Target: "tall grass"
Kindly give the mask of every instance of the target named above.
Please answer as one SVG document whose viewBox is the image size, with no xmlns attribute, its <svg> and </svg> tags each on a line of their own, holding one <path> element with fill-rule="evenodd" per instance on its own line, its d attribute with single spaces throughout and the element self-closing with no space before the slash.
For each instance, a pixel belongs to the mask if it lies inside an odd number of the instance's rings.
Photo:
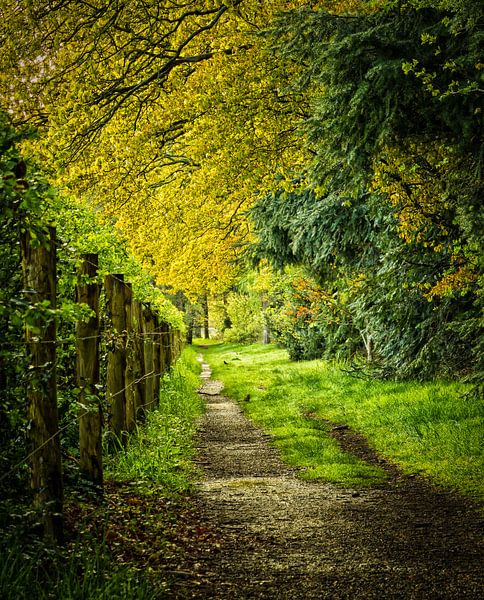
<svg viewBox="0 0 484 600">
<path fill-rule="evenodd" d="M 162 382 L 159 409 L 147 414 L 146 421 L 129 440 L 126 449 L 112 456 L 107 466 L 108 477 L 121 481 L 130 480 L 160 484 L 167 494 L 177 494 L 189 488 L 193 465 L 192 461 L 193 453 L 192 440 L 196 419 L 202 412 L 202 402 L 196 391 L 200 384 L 198 375 L 200 368 L 193 348 L 186 348 L 173 371 L 165 376 Z"/>
<path fill-rule="evenodd" d="M 65 550 L 54 550 L 39 545 L 33 551 L 13 542 L 0 547 L 1 558 L 0 567 L 0 597 L 4 600 L 104 600 L 122 599 L 131 600 L 153 600 L 160 597 L 160 593 L 142 573 L 124 565 L 118 565 L 109 555 L 107 548 L 101 544 L 95 542 L 82 548 Z"/>
<path fill-rule="evenodd" d="M 384 476 L 381 471 L 344 454 L 327 435 L 324 420 L 347 425 L 366 436 L 371 444 L 380 454 L 397 463 L 408 473 L 422 473 L 437 483 L 477 498 L 484 498 L 484 451 L 482 443 L 484 408 L 482 401 L 465 398 L 466 386 L 457 382 L 435 381 L 427 383 L 362 380 L 349 375 L 338 364 L 321 361 L 290 362 L 285 351 L 271 346 L 254 345 L 250 346 L 220 345 L 202 351 L 214 369 L 214 376 L 225 381 L 227 394 L 241 401 L 245 411 L 273 436 L 283 455 L 290 463 L 303 467 L 303 477 L 322 478 L 347 485 L 361 485 L 380 481 Z"/>
</svg>

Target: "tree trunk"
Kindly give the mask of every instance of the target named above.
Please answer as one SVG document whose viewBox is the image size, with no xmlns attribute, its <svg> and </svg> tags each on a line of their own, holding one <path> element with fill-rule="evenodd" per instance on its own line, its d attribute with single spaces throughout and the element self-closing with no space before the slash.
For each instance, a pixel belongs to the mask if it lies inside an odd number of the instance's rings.
<svg viewBox="0 0 484 600">
<path fill-rule="evenodd" d="M 101 406 L 99 400 L 97 386 L 99 378 L 99 307 L 100 285 L 94 281 L 98 272 L 98 254 L 87 254 L 82 256 L 83 261 L 79 270 L 79 282 L 77 286 L 77 302 L 86 304 L 92 309 L 94 314 L 86 320 L 78 322 L 76 334 L 77 372 L 77 380 L 80 391 L 80 415 L 79 419 L 80 435 L 80 468 L 85 477 L 101 488 L 103 483 L 102 446 L 102 426 L 103 422 Z"/>
<path fill-rule="evenodd" d="M 267 315 L 267 311 L 269 304 L 267 299 L 263 298 L 262 301 L 263 324 L 263 344 L 270 344 L 270 332 L 269 321 Z"/>
<path fill-rule="evenodd" d="M 119 443 L 124 444 L 126 439 L 126 406 L 125 383 L 126 357 L 126 327 L 125 296 L 124 275 L 106 275 L 105 282 L 105 288 L 107 311 L 111 324 L 111 332 L 107 363 L 107 374 L 106 395 L 110 408 L 110 416 L 109 425 L 115 439 Z"/>
<path fill-rule="evenodd" d="M 187 344 L 192 345 L 193 341 L 193 334 L 194 332 L 193 321 L 190 321 L 188 325 L 187 324 L 186 340 Z"/>
<path fill-rule="evenodd" d="M 31 376 L 28 383 L 27 396 L 29 405 L 30 429 L 30 439 L 32 444 L 31 463 L 31 483 L 34 493 L 34 506 L 42 512 L 42 519 L 46 537 L 59 541 L 63 538 L 63 489 L 58 417 L 56 379 L 56 330 L 55 315 L 48 312 L 56 309 L 56 233 L 54 228 L 49 228 L 49 241 L 44 245 L 33 244 L 29 234 L 24 234 L 22 238 L 23 283 L 28 295 L 29 303 L 34 306 L 33 315 L 26 328 L 26 339 L 30 362 Z"/>
<path fill-rule="evenodd" d="M 203 313 L 203 335 L 204 339 L 209 339 L 209 314 L 208 299 L 208 295 L 206 294 L 202 297 L 201 301 Z"/>
<path fill-rule="evenodd" d="M 372 362 L 373 358 L 373 347 L 371 334 L 364 332 L 360 332 L 365 348 L 367 355 L 367 362 Z"/>
</svg>

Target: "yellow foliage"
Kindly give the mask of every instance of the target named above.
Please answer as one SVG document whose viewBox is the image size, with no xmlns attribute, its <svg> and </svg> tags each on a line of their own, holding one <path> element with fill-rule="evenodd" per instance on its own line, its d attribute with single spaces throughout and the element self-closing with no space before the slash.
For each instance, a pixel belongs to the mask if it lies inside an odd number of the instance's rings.
<svg viewBox="0 0 484 600">
<path fill-rule="evenodd" d="M 26 117 L 39 123 L 48 123 L 41 136 L 24 148 L 42 162 L 57 184 L 114 220 L 129 240 L 130 246 L 161 284 L 190 293 L 221 292 L 232 285 L 240 270 L 238 259 L 251 234 L 245 213 L 257 197 L 274 187 L 275 175 L 287 180 L 307 159 L 294 130 L 308 100 L 288 93 L 286 87 L 293 74 L 264 48 L 264 38 L 255 34 L 268 27 L 276 13 L 306 5 L 300 0 L 245 0 L 229 3 L 196 0 L 188 12 L 184 4 L 155 0 L 128 0 L 121 4 L 95 0 L 44 13 L 42 5 L 35 2 L 20 6 L 16 0 L 5 0 L 0 7 L 5 44 L 1 65 L 0 88 L 4 101 L 18 118 Z M 369 4 L 359 0 L 313 2 L 314 8 L 324 7 L 337 12 L 351 12 Z M 180 62 L 171 70 L 172 59 Z"/>
<path fill-rule="evenodd" d="M 450 296 L 457 292 L 463 295 L 471 289 L 478 280 L 478 275 L 473 269 L 466 265 L 459 267 L 456 271 L 448 273 L 427 292 L 423 295 L 429 300 L 431 300 L 435 297 L 443 297 Z"/>
<path fill-rule="evenodd" d="M 431 228 L 439 228 L 440 234 L 446 237 L 448 233 L 440 216 L 450 207 L 442 182 L 446 179 L 441 176 L 446 167 L 450 149 L 437 144 L 432 145 L 415 140 L 404 148 L 395 147 L 385 148 L 373 165 L 373 174 L 372 189 L 385 193 L 394 208 L 398 219 L 400 236 L 408 243 L 419 242 L 426 244 L 427 234 Z M 440 250 L 436 245 L 435 250 Z"/>
</svg>

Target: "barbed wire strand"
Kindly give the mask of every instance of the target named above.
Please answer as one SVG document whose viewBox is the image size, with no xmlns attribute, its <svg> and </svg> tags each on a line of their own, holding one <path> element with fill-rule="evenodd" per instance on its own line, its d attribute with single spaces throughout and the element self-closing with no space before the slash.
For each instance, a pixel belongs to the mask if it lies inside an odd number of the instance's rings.
<svg viewBox="0 0 484 600">
<path fill-rule="evenodd" d="M 6 479 L 14 473 L 19 468 L 30 460 L 35 454 L 52 441 L 75 422 L 80 420 L 92 411 L 92 409 L 87 409 L 86 411 L 77 416 L 59 429 L 39 446 L 33 450 L 25 457 L 17 463 L 6 473 L 0 476 L 0 482 Z M 138 379 L 131 382 L 122 389 L 112 394 L 107 398 L 108 402 L 113 398 L 125 392 L 125 391 L 138 384 L 150 377 L 160 377 L 167 373 L 168 369 L 155 374 L 154 370 L 144 375 Z M 154 398 L 152 402 L 146 403 L 137 408 L 142 408 L 151 405 L 157 400 Z"/>
<path fill-rule="evenodd" d="M 128 331 L 125 333 L 118 334 L 113 336 L 110 332 L 105 331 L 96 336 L 91 336 L 67 338 L 52 340 L 37 340 L 33 339 L 29 341 L 25 340 L 17 340 L 4 342 L 0 342 L 0 347 L 19 346 L 35 344 L 50 344 L 63 345 L 80 341 L 93 339 L 110 340 L 114 338 L 116 339 L 120 339 L 126 335 L 133 337 L 132 332 Z M 173 331 L 180 331 L 178 330 L 174 330 L 170 332 L 157 332 L 137 333 L 134 337 L 138 338 L 162 336 L 169 336 L 173 334 Z M 158 345 L 168 348 L 171 344 L 158 343 Z M 157 344 L 156 341 L 152 343 Z"/>
</svg>

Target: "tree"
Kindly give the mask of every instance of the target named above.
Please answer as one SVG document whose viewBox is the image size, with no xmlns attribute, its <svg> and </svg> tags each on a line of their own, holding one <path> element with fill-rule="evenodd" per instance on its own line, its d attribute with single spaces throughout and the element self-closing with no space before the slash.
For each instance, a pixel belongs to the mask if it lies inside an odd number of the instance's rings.
<svg viewBox="0 0 484 600">
<path fill-rule="evenodd" d="M 482 222 L 475 209 L 483 189 L 480 181 L 482 130 L 480 115 L 479 69 L 475 53 L 478 34 L 472 19 L 462 20 L 463 12 L 421 7 L 416 3 L 396 7 L 386 2 L 374 12 L 341 16 L 324 11 L 303 10 L 286 14 L 274 28 L 275 43 L 283 59 L 302 64 L 296 88 L 312 95 L 312 108 L 302 127 L 314 158 L 289 190 L 269 195 L 257 205 L 252 215 L 260 238 L 258 253 L 280 265 L 303 261 L 326 287 L 344 297 L 353 325 L 361 333 L 368 351 L 368 341 L 371 337 L 384 371 L 402 376 L 460 372 L 477 368 L 480 254 Z M 422 76 L 432 71 L 431 87 Z M 412 65 L 420 65 L 415 77 Z"/>
<path fill-rule="evenodd" d="M 298 152 L 294 126 L 303 109 L 298 96 L 283 92 L 290 74 L 283 72 L 276 61 L 263 52 L 264 40 L 256 34 L 271 21 L 273 13 L 292 4 L 283 0 L 264 3 L 250 1 L 223 3 L 213 6 L 205 2 L 169 3 L 131 1 L 122 5 L 99 2 L 86 6 L 64 1 L 52 8 L 49 4 L 19 8 L 7 1 L 4 16 L 9 35 L 5 50 L 4 102 L 21 117 L 49 125 L 31 149 L 62 185 L 115 217 L 119 228 L 129 236 L 131 248 L 151 270 L 159 282 L 194 294 L 219 292 L 232 286 L 240 270 L 236 262 L 250 233 L 244 213 L 261 188 L 272 184 L 273 173 L 294 168 Z M 14 99 L 19 99 L 20 112 L 16 108 Z"/>
</svg>

